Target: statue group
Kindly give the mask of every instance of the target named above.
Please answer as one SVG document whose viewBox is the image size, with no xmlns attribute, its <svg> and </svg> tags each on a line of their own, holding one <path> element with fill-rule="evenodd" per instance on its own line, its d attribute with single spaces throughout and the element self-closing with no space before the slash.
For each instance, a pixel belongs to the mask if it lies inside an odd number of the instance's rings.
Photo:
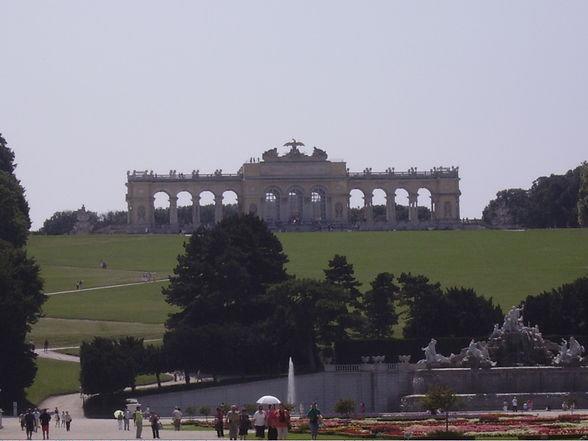
<svg viewBox="0 0 588 441">
<path fill-rule="evenodd" d="M 433 337 L 426 347 L 422 348 L 425 357 L 416 364 L 430 368 L 456 367 L 487 368 L 498 366 L 525 366 L 548 365 L 571 367 L 588 364 L 588 357 L 583 356 L 585 349 L 573 336 L 568 340 L 562 339 L 562 343 L 559 345 L 543 337 L 537 326 L 528 326 L 523 323 L 523 308 L 512 307 L 506 315 L 502 326 L 495 324 L 494 328 L 487 341 L 471 341 L 469 345 L 458 353 L 447 356 L 437 353 L 436 348 L 436 341 Z"/>
</svg>

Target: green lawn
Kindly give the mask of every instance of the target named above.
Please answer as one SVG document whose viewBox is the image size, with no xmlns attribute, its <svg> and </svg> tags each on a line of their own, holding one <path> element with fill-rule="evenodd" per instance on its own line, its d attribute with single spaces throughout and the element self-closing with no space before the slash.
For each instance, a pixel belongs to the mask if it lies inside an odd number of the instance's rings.
<svg viewBox="0 0 588 441">
<path fill-rule="evenodd" d="M 529 294 L 536 294 L 588 274 L 588 229 L 561 229 L 556 230 L 503 231 L 418 231 L 384 232 L 284 233 L 278 235 L 290 260 L 288 270 L 299 277 L 322 278 L 328 260 L 336 253 L 346 255 L 355 268 L 357 276 L 365 289 L 377 273 L 387 271 L 397 274 L 404 272 L 427 275 L 432 281 L 440 281 L 444 287 L 455 285 L 475 288 L 478 293 L 495 298 L 505 310 Z M 182 245 L 187 238 L 179 235 L 92 235 L 88 236 L 32 236 L 29 241 L 28 252 L 40 263 L 48 292 L 64 289 L 72 289 L 77 280 L 84 280 L 86 286 L 101 286 L 124 282 L 138 281 L 144 271 L 156 272 L 161 278 L 169 275 L 176 263 L 176 256 L 184 251 Z M 108 263 L 108 269 L 102 271 L 97 267 L 102 258 Z"/>
<path fill-rule="evenodd" d="M 38 369 L 34 384 L 26 390 L 27 398 L 31 403 L 39 404 L 46 398 L 53 395 L 58 395 L 79 392 L 80 388 L 79 378 L 80 368 L 80 364 L 75 362 L 60 361 L 56 360 L 37 358 L 36 362 Z"/>
<path fill-rule="evenodd" d="M 117 338 L 123 336 L 130 336 L 147 339 L 159 339 L 163 338 L 164 328 L 163 324 L 154 324 L 123 322 L 82 320 L 49 318 L 41 318 L 38 323 L 34 325 L 31 332 L 28 337 L 35 343 L 37 347 L 41 347 L 45 339 L 47 339 L 51 347 L 70 346 L 75 346 L 80 345 L 82 341 L 90 341 L 95 336 L 100 336 L 110 338 Z"/>
<path fill-rule="evenodd" d="M 157 282 L 130 286 L 95 290 L 54 295 L 50 296 L 42 308 L 47 317 L 114 321 L 125 322 L 136 322 L 156 324 L 161 324 L 166 320 L 169 313 L 178 311 L 178 309 L 166 303 L 161 291 L 165 283 Z"/>
<path fill-rule="evenodd" d="M 291 233 L 278 235 L 289 258 L 288 271 L 299 276 L 318 278 L 324 276 L 322 271 L 335 253 L 345 255 L 354 266 L 357 277 L 365 285 L 361 288 L 366 290 L 377 273 L 385 271 L 398 275 L 402 272 L 427 275 L 432 281 L 439 281 L 444 287 L 455 286 L 473 287 L 479 294 L 493 297 L 505 310 L 530 294 L 537 294 L 588 274 L 588 229 L 504 231 L 414 231 L 392 232 L 316 233 Z"/>
<path fill-rule="evenodd" d="M 156 272 L 159 277 L 167 277 L 175 265 L 177 255 L 183 252 L 183 243 L 187 240 L 187 236 L 173 235 L 103 235 L 39 236 L 30 236 L 27 248 L 29 255 L 33 256 L 41 266 L 42 274 L 46 282 L 45 291 L 50 292 L 60 290 L 73 289 L 77 280 L 84 280 L 86 286 L 100 286 L 140 280 L 142 272 Z M 107 263 L 107 270 L 100 269 L 99 265 L 102 260 Z"/>
</svg>

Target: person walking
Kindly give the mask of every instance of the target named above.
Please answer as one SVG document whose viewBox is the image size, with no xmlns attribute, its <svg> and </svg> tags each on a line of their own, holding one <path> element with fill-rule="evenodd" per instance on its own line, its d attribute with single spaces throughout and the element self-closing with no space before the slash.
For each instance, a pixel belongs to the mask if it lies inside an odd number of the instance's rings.
<svg viewBox="0 0 588 441">
<path fill-rule="evenodd" d="M 237 405 L 232 405 L 230 410 L 226 416 L 226 421 L 228 426 L 229 432 L 229 436 L 230 440 L 237 440 L 237 436 L 239 427 L 240 416 L 237 410 Z"/>
<path fill-rule="evenodd" d="M 60 414 L 58 408 L 56 407 L 54 411 L 55 426 L 56 428 L 60 427 Z"/>
<path fill-rule="evenodd" d="M 263 439 L 265 435 L 266 416 L 266 412 L 263 410 L 263 406 L 259 404 L 258 409 L 253 416 L 253 423 L 256 433 L 256 438 Z"/>
<path fill-rule="evenodd" d="M 183 415 L 180 408 L 176 406 L 171 415 L 175 431 L 180 431 L 181 429 L 181 419 Z"/>
<path fill-rule="evenodd" d="M 44 409 L 39 417 L 42 431 L 43 439 L 49 439 L 49 423 L 51 419 L 51 415 L 47 412 L 47 409 Z"/>
<path fill-rule="evenodd" d="M 152 410 L 149 417 L 149 421 L 151 426 L 153 437 L 153 439 L 158 439 L 160 438 L 159 433 L 159 423 L 160 425 L 159 416 L 153 411 Z"/>
<path fill-rule="evenodd" d="M 64 418 L 66 427 L 66 431 L 70 431 L 71 426 L 72 418 L 68 411 L 65 411 L 65 416 Z"/>
<path fill-rule="evenodd" d="M 224 419 L 223 415 L 222 410 L 219 406 L 218 408 L 217 406 L 216 411 L 214 418 L 214 426 L 217 433 L 217 437 L 220 438 L 224 437 L 224 433 L 223 429 L 224 423 Z"/>
<path fill-rule="evenodd" d="M 288 434 L 288 430 L 290 423 L 290 415 L 288 411 L 281 402 L 277 411 L 275 424 L 277 431 L 278 439 L 283 440 L 287 439 Z"/>
<path fill-rule="evenodd" d="M 133 416 L 134 421 L 136 430 L 136 439 L 142 439 L 142 431 L 143 419 L 143 415 L 141 411 L 141 407 L 137 406 L 136 410 Z"/>
<path fill-rule="evenodd" d="M 266 419 L 268 430 L 267 432 L 268 440 L 278 440 L 278 435 L 276 425 L 277 412 L 274 405 L 270 405 L 268 409 Z"/>
<path fill-rule="evenodd" d="M 241 440 L 246 440 L 248 434 L 248 430 L 251 428 L 251 422 L 248 414 L 245 408 L 243 408 L 240 416 L 239 423 L 239 435 Z"/>
<path fill-rule="evenodd" d="M 128 431 L 130 431 L 130 420 L 132 419 L 133 415 L 131 411 L 129 410 L 127 406 L 126 405 L 124 410 L 123 417 L 123 430 Z"/>
<path fill-rule="evenodd" d="M 34 431 L 36 422 L 35 419 L 32 409 L 29 408 L 26 413 L 24 417 L 27 440 L 31 440 L 32 439 L 32 435 Z"/>
<path fill-rule="evenodd" d="M 311 432 L 311 436 L 312 440 L 316 440 L 317 438 L 319 426 L 322 416 L 320 411 L 317 406 L 317 402 L 313 402 L 310 409 L 307 414 L 307 416 L 309 419 L 309 425 Z"/>
</svg>

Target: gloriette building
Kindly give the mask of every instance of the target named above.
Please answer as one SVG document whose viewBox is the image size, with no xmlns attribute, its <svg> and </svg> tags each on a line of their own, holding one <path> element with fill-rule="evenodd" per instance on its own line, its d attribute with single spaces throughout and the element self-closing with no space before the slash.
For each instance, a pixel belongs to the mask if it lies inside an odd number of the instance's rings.
<svg viewBox="0 0 588 441">
<path fill-rule="evenodd" d="M 215 223 L 223 218 L 223 194 L 228 191 L 236 194 L 238 211 L 242 213 L 252 213 L 264 219 L 272 229 L 288 231 L 309 231 L 319 229 L 359 228 L 368 230 L 438 228 L 453 228 L 460 222 L 459 198 L 460 197 L 458 167 L 436 167 L 426 171 L 396 171 L 393 167 L 379 173 L 366 168 L 363 172 L 350 172 L 345 161 L 329 161 L 326 152 L 315 147 L 312 154 L 305 154 L 298 149 L 305 144 L 294 140 L 286 144 L 290 149 L 288 153 L 280 156 L 276 148 L 264 152 L 261 161 L 252 159 L 235 174 L 225 174 L 218 170 L 211 174 L 201 174 L 195 170 L 187 174 L 171 171 L 167 174 L 155 174 L 151 171 L 127 172 L 127 194 L 129 231 L 190 231 L 201 225 L 200 206 L 201 193 L 208 191 L 214 195 Z M 156 225 L 154 202 L 156 193 L 166 193 L 169 198 L 169 225 Z M 178 221 L 178 194 L 188 192 L 192 202 L 192 223 L 180 225 Z M 363 208 L 359 214 L 350 210 L 350 195 L 355 190 L 363 193 Z M 385 206 L 385 212 L 375 216 L 373 199 L 376 192 L 385 196 L 385 201 L 378 203 Z M 397 203 L 408 207 L 408 216 L 398 216 Z M 427 207 L 426 218 L 419 218 L 419 205 Z M 408 196 L 405 203 L 396 201 L 398 191 Z M 418 198 L 420 193 L 430 196 L 424 205 Z"/>
</svg>

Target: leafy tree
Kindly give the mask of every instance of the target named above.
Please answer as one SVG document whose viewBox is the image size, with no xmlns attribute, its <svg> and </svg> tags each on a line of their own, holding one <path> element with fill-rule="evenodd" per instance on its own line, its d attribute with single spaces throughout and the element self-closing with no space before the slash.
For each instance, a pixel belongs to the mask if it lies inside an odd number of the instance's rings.
<svg viewBox="0 0 588 441">
<path fill-rule="evenodd" d="M 400 292 L 402 303 L 407 306 L 406 315 L 406 324 L 403 332 L 405 338 L 458 337 L 473 337 L 486 334 L 493 325 L 502 321 L 503 315 L 499 306 L 493 304 L 492 298 L 487 299 L 477 295 L 473 289 L 465 288 L 450 288 L 443 291 L 439 283 L 430 283 L 427 277 L 421 275 L 415 276 L 404 273 L 398 278 L 402 286 Z"/>
<path fill-rule="evenodd" d="M 226 218 L 209 230 L 199 228 L 185 245 L 185 254 L 180 255 L 169 286 L 162 291 L 168 302 L 181 308 L 180 312 L 171 315 L 166 324 L 169 330 L 164 341 L 177 354 L 184 352 L 183 360 L 187 367 L 202 367 L 206 357 L 211 355 L 217 369 L 238 367 L 239 363 L 232 365 L 227 361 L 217 360 L 214 353 L 199 355 L 206 335 L 214 342 L 228 332 L 221 330 L 229 324 L 235 328 L 236 335 L 228 335 L 225 347 L 226 354 L 241 354 L 243 346 L 248 344 L 241 339 L 251 339 L 251 329 L 265 321 L 273 312 L 273 306 L 266 294 L 267 286 L 288 279 L 284 266 L 287 259 L 277 238 L 256 215 L 239 215 Z M 243 359 L 253 358 L 245 355 L 241 361 L 244 369 Z"/>
<path fill-rule="evenodd" d="M 434 414 L 440 408 L 445 414 L 445 420 L 446 424 L 445 431 L 449 431 L 449 411 L 453 408 L 457 406 L 459 401 L 458 398 L 452 389 L 442 386 L 433 386 L 426 394 L 421 403 L 422 407 Z"/>
<path fill-rule="evenodd" d="M 364 335 L 369 338 L 384 338 L 391 337 L 393 332 L 392 327 L 398 323 L 398 316 L 395 310 L 395 296 L 399 289 L 394 283 L 394 278 L 393 274 L 387 273 L 379 273 L 371 284 L 372 289 L 364 294 L 361 308 L 364 314 L 365 324 Z"/>
<path fill-rule="evenodd" d="M 508 189 L 500 191 L 496 194 L 496 199 L 492 200 L 483 211 L 482 217 L 483 221 L 495 226 L 502 226 L 519 225 L 524 226 L 528 224 L 529 210 L 530 205 L 529 194 L 528 190 L 518 189 Z"/>
<path fill-rule="evenodd" d="M 330 283 L 307 279 L 292 279 L 272 286 L 268 291 L 268 296 L 274 303 L 274 311 L 268 327 L 275 337 L 275 341 L 280 343 L 275 347 L 277 357 L 284 359 L 290 355 L 294 355 L 298 363 L 308 364 L 311 370 L 316 370 L 317 350 L 317 345 L 331 346 L 334 342 L 347 338 L 347 329 L 354 327 L 355 321 L 354 314 L 351 310 L 351 298 L 348 291 L 339 286 Z"/>
<path fill-rule="evenodd" d="M 161 388 L 161 374 L 167 372 L 171 369 L 171 362 L 169 361 L 167 353 L 162 346 L 157 347 L 153 345 L 149 345 L 144 348 L 144 358 L 141 363 L 140 373 L 150 373 L 155 375 L 158 388 Z"/>
<path fill-rule="evenodd" d="M 501 323 L 504 318 L 503 313 L 499 305 L 494 305 L 492 297 L 486 298 L 482 296 L 478 296 L 472 288 L 452 287 L 445 290 L 445 297 L 447 304 L 449 331 L 445 336 L 479 336 L 486 335 L 495 323 Z"/>
<path fill-rule="evenodd" d="M 208 415 L 209 417 L 211 411 L 210 407 L 206 406 L 202 406 L 199 408 L 199 412 L 200 414 L 205 416 L 205 420 L 207 421 Z"/>
<path fill-rule="evenodd" d="M 528 296 L 524 302 L 525 319 L 533 324 L 537 324 L 544 334 L 583 335 L 588 335 L 588 275 L 574 281 L 535 296 Z"/>
<path fill-rule="evenodd" d="M 588 226 L 588 162 L 584 162 L 580 168 L 580 183 L 578 195 L 577 209 L 578 215 L 578 224 L 585 227 Z"/>
<path fill-rule="evenodd" d="M 60 211 L 56 212 L 49 218 L 44 221 L 42 229 L 40 231 L 41 233 L 51 235 L 63 235 L 72 233 L 75 224 L 77 219 L 76 213 L 70 210 L 65 211 Z"/>
<path fill-rule="evenodd" d="M 141 357 L 136 354 L 138 342 L 143 342 L 129 337 L 118 341 L 100 337 L 96 337 L 90 342 L 83 342 L 80 348 L 80 379 L 82 391 L 87 394 L 93 394 L 97 393 L 110 394 L 120 391 L 129 386 L 134 386 L 138 368 L 137 357 Z"/>
<path fill-rule="evenodd" d="M 24 396 L 24 389 L 32 384 L 36 373 L 35 356 L 31 346 L 25 342 L 27 332 L 30 331 L 30 325 L 36 322 L 41 314 L 41 307 L 47 298 L 42 292 L 42 281 L 39 275 L 39 268 L 33 260 L 28 258 L 24 247 L 30 225 L 28 205 L 24 197 L 24 190 L 14 175 L 14 154 L 0 134 L 0 332 L 3 342 L 0 346 L 0 407 L 7 408 L 12 402 L 21 400 Z"/>
<path fill-rule="evenodd" d="M 103 213 L 97 216 L 97 220 L 94 226 L 95 231 L 97 229 L 115 225 L 127 225 L 128 212 L 125 210 L 121 210 L 119 211 L 108 211 L 107 213 Z"/>
<path fill-rule="evenodd" d="M 343 399 L 339 399 L 335 404 L 333 410 L 337 413 L 338 413 L 347 417 L 352 413 L 355 411 L 355 403 L 352 399 L 344 398 Z"/>
<path fill-rule="evenodd" d="M 409 273 L 402 273 L 398 280 L 402 285 L 400 293 L 402 303 L 407 307 L 406 312 L 405 326 L 403 330 L 403 334 L 405 338 L 412 338 L 438 336 L 445 335 L 447 332 L 446 327 L 449 320 L 447 316 L 446 303 L 439 283 L 430 283 L 427 277 L 420 275 L 414 276 Z"/>
<path fill-rule="evenodd" d="M 349 293 L 353 302 L 356 303 L 360 295 L 358 288 L 362 284 L 355 278 L 353 265 L 348 262 L 346 256 L 338 255 L 336 254 L 328 263 L 328 268 L 322 271 L 324 272 L 326 281 L 344 289 Z"/>
</svg>

